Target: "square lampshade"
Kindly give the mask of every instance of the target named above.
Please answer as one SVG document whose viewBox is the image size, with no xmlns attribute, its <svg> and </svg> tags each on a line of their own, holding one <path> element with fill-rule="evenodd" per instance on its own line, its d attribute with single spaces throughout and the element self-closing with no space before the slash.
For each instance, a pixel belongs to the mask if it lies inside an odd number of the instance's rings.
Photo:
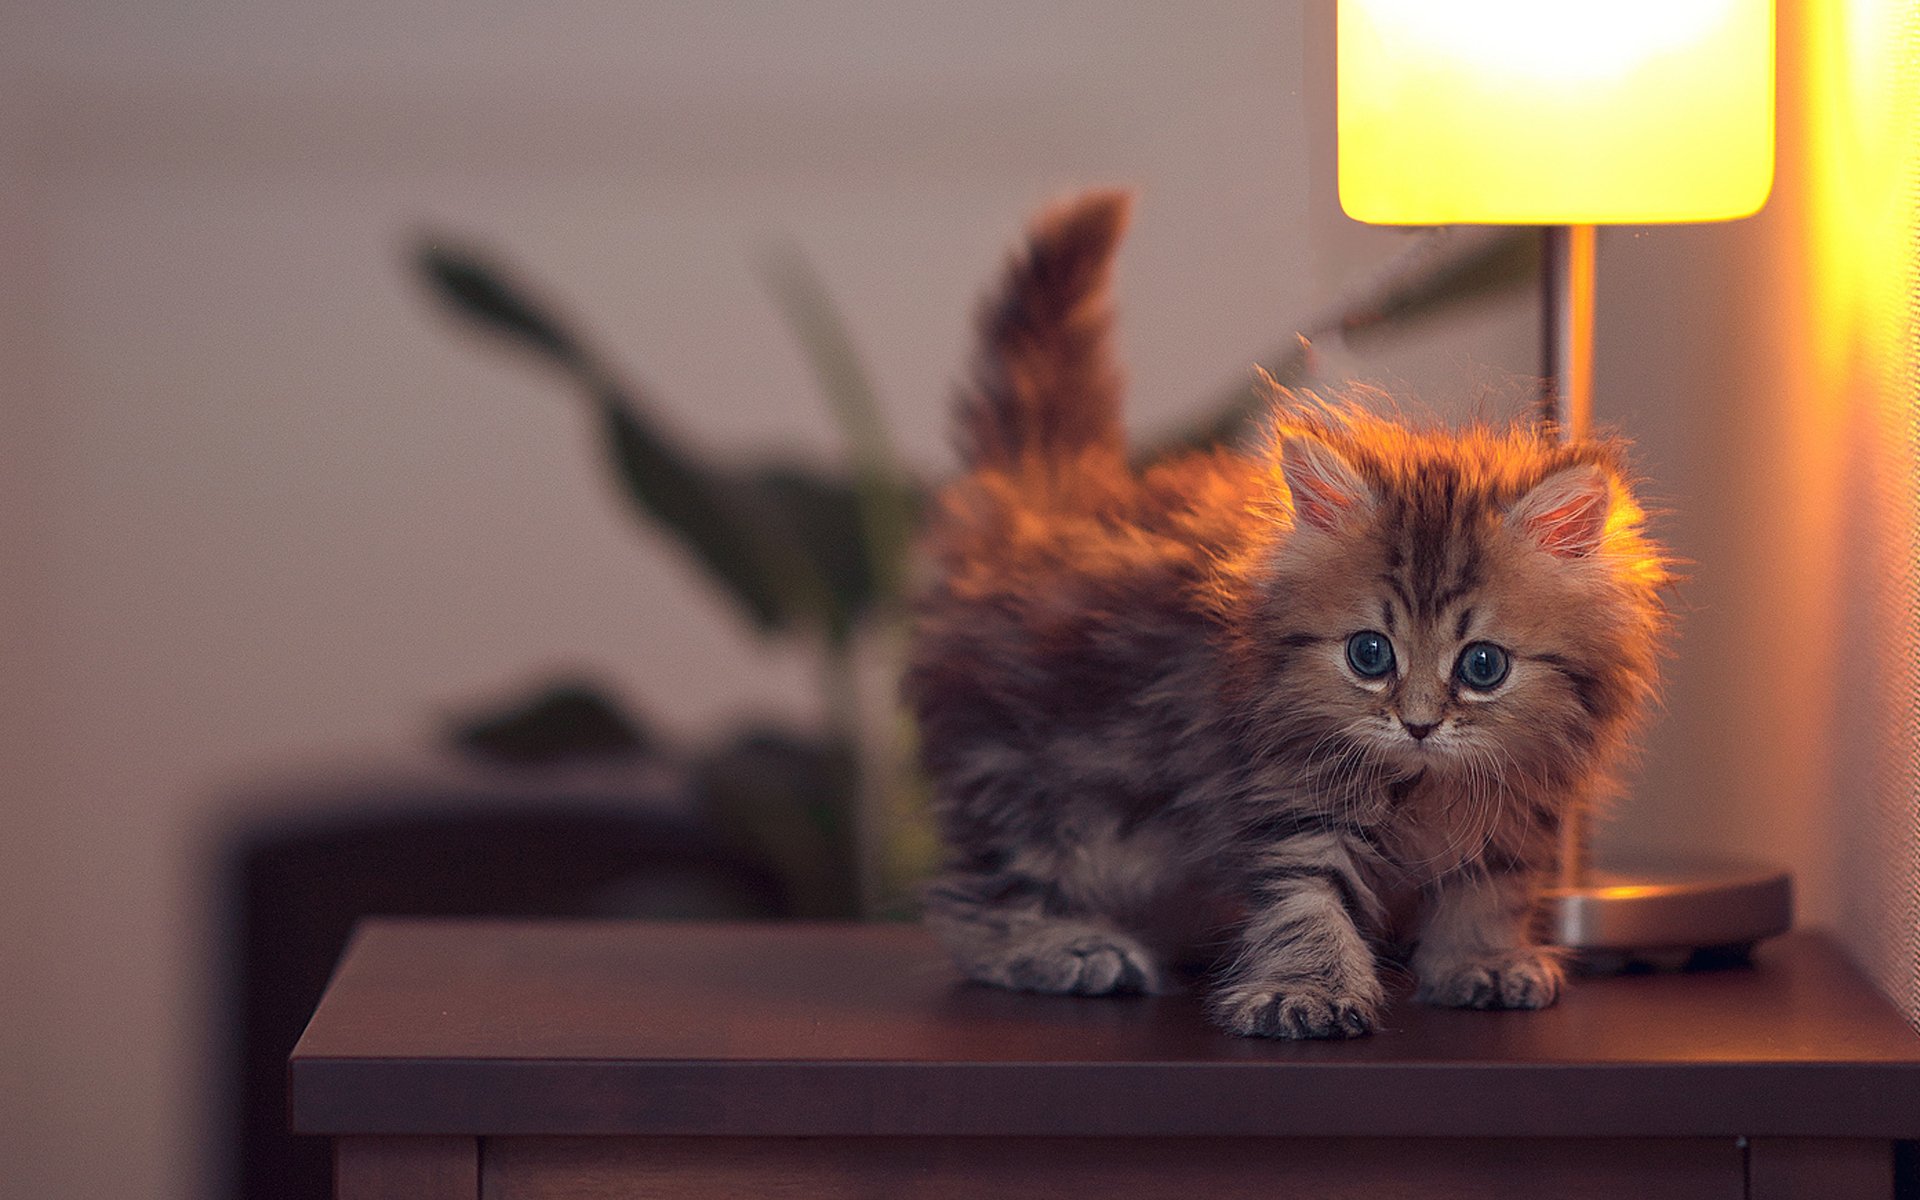
<svg viewBox="0 0 1920 1200">
<path fill-rule="evenodd" d="M 1339 0 L 1337 33 L 1339 189 L 1343 209 L 1357 220 L 1385 224 L 1579 224 L 1686 222 L 1737 218 L 1755 213 L 1766 201 L 1773 175 L 1774 5 L 1766 0 Z"/>
</svg>

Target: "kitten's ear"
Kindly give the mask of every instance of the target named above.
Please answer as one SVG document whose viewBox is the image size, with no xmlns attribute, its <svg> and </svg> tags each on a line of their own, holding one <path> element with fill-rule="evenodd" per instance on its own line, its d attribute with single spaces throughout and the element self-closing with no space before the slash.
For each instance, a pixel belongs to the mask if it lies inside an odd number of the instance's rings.
<svg viewBox="0 0 1920 1200">
<path fill-rule="evenodd" d="M 1332 533 L 1352 516 L 1371 506 L 1373 496 L 1370 488 L 1343 456 L 1317 437 L 1303 433 L 1288 433 L 1283 436 L 1280 452 L 1280 470 L 1291 495 L 1293 510 L 1298 523 Z"/>
<path fill-rule="evenodd" d="M 1572 558 L 1589 556 L 1601 547 L 1612 505 L 1612 484 L 1606 472 L 1593 464 L 1582 464 L 1554 472 L 1521 498 L 1509 511 L 1509 519 L 1543 549 L 1559 557 Z"/>
</svg>

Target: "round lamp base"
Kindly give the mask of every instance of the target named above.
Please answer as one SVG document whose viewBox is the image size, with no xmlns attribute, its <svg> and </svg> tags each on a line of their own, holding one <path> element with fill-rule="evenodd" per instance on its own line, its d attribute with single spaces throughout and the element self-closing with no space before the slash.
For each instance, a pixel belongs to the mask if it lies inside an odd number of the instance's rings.
<svg viewBox="0 0 1920 1200">
<path fill-rule="evenodd" d="M 1593 968 L 1616 968 L 1636 961 L 1678 965 L 1701 959 L 1720 961 L 1743 958 L 1757 941 L 1788 931 L 1792 923 L 1792 881 L 1787 871 L 1741 863 L 1694 862 L 1625 869 L 1588 868 L 1582 886 L 1547 889 L 1541 900 L 1542 937 L 1573 952 L 1582 963 Z"/>
</svg>

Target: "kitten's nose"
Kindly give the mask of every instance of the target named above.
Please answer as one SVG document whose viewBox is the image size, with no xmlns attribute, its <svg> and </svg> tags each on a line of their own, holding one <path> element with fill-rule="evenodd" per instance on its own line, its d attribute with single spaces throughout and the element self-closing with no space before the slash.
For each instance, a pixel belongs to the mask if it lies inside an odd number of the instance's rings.
<svg viewBox="0 0 1920 1200">
<path fill-rule="evenodd" d="M 1402 718 L 1403 728 L 1416 740 L 1424 740 L 1437 726 L 1439 722 L 1430 722 L 1420 723 L 1410 722 Z"/>
</svg>

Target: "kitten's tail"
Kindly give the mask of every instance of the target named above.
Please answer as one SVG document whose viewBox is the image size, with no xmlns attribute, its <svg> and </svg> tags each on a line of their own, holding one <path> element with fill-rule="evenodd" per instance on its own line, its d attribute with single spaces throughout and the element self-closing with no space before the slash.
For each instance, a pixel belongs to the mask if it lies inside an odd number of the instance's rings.
<svg viewBox="0 0 1920 1200">
<path fill-rule="evenodd" d="M 1092 458 L 1119 463 L 1125 451 L 1119 409 L 1122 378 L 1109 353 L 1111 311 L 1107 296 L 1111 259 L 1127 223 L 1132 197 L 1122 190 L 1088 191 L 1044 212 L 1030 229 L 1026 247 L 1011 260 L 1000 293 L 988 301 L 979 315 L 980 346 L 971 384 L 961 395 L 958 438 L 963 461 L 972 469 L 1063 465 Z"/>
</svg>

